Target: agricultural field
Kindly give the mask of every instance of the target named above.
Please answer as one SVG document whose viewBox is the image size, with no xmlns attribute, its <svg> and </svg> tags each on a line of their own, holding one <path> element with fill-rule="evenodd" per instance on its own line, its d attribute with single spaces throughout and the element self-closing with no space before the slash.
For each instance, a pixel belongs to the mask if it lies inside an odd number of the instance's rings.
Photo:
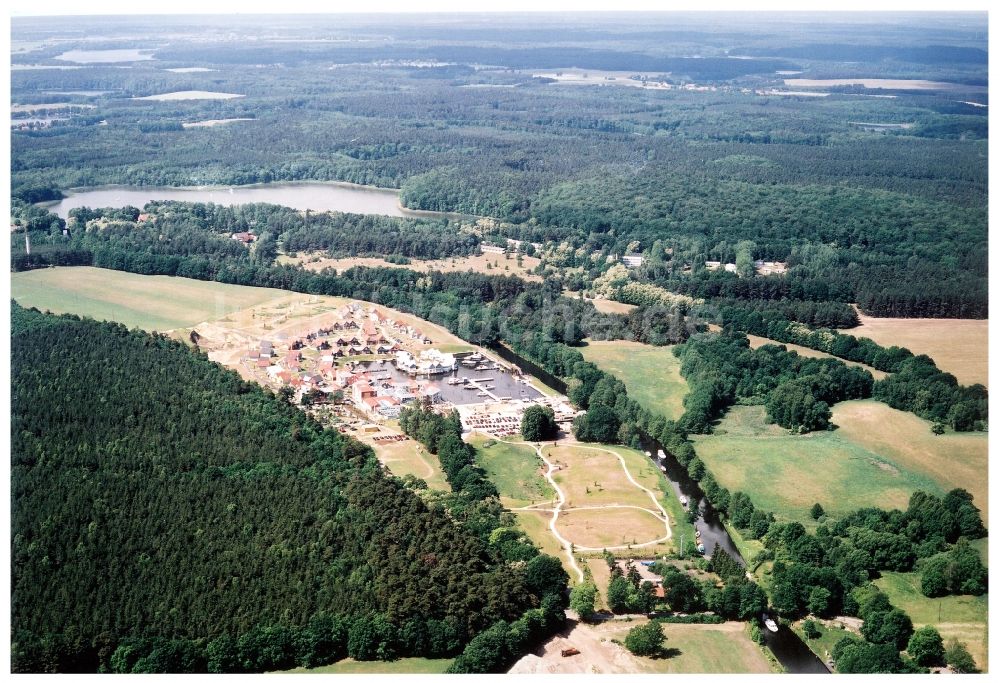
<svg viewBox="0 0 1000 683">
<path fill-rule="evenodd" d="M 974 496 L 976 505 L 982 510 L 984 523 L 988 523 L 988 435 L 984 433 L 947 433 L 935 436 L 930 430 L 930 423 L 910 413 L 894 409 L 873 399 L 837 403 L 832 409 L 834 423 L 839 427 L 835 434 L 839 437 L 889 459 L 896 467 L 924 475 L 937 482 L 942 489 L 964 488 Z"/>
<path fill-rule="evenodd" d="M 683 413 L 683 399 L 687 392 L 687 384 L 680 374 L 680 361 L 672 354 L 672 346 L 657 347 L 636 342 L 620 341 L 590 341 L 580 349 L 586 360 L 594 363 L 603 370 L 610 373 L 625 383 L 629 395 L 649 410 L 660 413 L 669 419 L 678 419 Z"/>
<path fill-rule="evenodd" d="M 443 674 L 452 663 L 453 659 L 430 659 L 413 657 L 389 661 L 358 661 L 350 658 L 339 661 L 333 664 L 310 669 L 302 668 L 291 669 L 280 673 L 291 674 L 350 674 L 354 675 L 371 674 Z"/>
<path fill-rule="evenodd" d="M 988 596 L 951 595 L 937 598 L 927 598 L 920 591 L 920 575 L 916 573 L 903 573 L 883 572 L 882 576 L 874 582 L 888 597 L 892 605 L 901 609 L 909 615 L 916 627 L 930 624 L 939 630 L 946 644 L 953 638 L 965 644 L 981 670 L 986 671 L 988 667 L 988 633 L 987 622 Z"/>
<path fill-rule="evenodd" d="M 839 431 L 792 435 L 780 427 L 766 424 L 764 406 L 735 406 L 726 414 L 713 435 L 694 437 L 696 451 L 720 483 L 733 491 L 740 490 L 749 494 L 756 505 L 773 512 L 782 519 L 798 521 L 809 527 L 816 526 L 807 511 L 817 501 L 832 515 L 845 514 L 860 507 L 905 508 L 912 492 L 921 489 L 940 495 L 949 490 L 927 475 L 892 459 L 891 454 L 873 451 L 841 435 Z"/>
<path fill-rule="evenodd" d="M 859 367 L 871 373 L 875 380 L 883 379 L 889 374 L 876 369 L 870 366 L 857 362 L 840 359 L 830 354 L 803 346 L 795 344 L 783 342 L 779 342 L 763 337 L 747 334 L 747 337 L 751 348 L 755 349 L 768 344 L 784 346 L 789 351 L 794 351 L 799 355 L 806 358 L 829 358 L 837 360 L 849 366 Z"/>
<path fill-rule="evenodd" d="M 515 275 L 530 282 L 541 282 L 542 278 L 532 272 L 540 262 L 538 257 L 523 256 L 519 267 L 516 255 L 490 254 L 481 254 L 429 260 L 411 259 L 409 264 L 395 264 L 378 257 L 358 257 L 330 258 L 322 254 L 300 254 L 296 256 L 281 255 L 277 261 L 282 264 L 300 265 L 307 270 L 318 272 L 331 267 L 339 273 L 356 266 L 402 268 L 420 272 L 438 271 L 443 272 L 473 272 L 490 275 Z"/>
<path fill-rule="evenodd" d="M 926 354 L 931 357 L 939 368 L 954 375 L 960 384 L 967 385 L 978 383 L 988 387 L 988 320 L 900 318 L 875 318 L 859 314 L 860 326 L 842 332 L 859 337 L 867 337 L 884 346 L 896 345 L 907 348 L 915 354 Z"/>
<path fill-rule="evenodd" d="M 175 277 L 136 274 L 91 267 L 58 267 L 41 269 L 11 274 L 11 297 L 23 306 L 117 322 L 149 331 L 167 331 L 221 318 L 241 309 L 294 296 L 282 290 L 243 286 Z"/>
<path fill-rule="evenodd" d="M 636 657 L 627 651 L 621 644 L 631 628 L 645 623 L 646 619 L 640 617 L 627 622 L 611 621 L 594 625 L 577 623 L 568 631 L 547 641 L 539 654 L 526 655 L 508 673 L 575 674 L 593 673 L 612 674 L 639 673 L 647 674 L 670 673 L 701 674 L 745 673 L 773 673 L 770 662 L 760 647 L 751 641 L 742 622 L 727 622 L 720 624 L 662 624 L 666 638 L 663 658 Z M 570 657 L 561 657 L 561 649 L 571 646 L 577 648 L 581 654 Z"/>
<path fill-rule="evenodd" d="M 494 440 L 477 434 L 468 440 L 476 447 L 478 453 L 477 464 L 486 471 L 489 479 L 497 488 L 501 496 L 501 502 L 508 508 L 529 506 L 546 501 L 555 501 L 556 495 L 544 477 L 545 466 L 531 447 L 512 444 Z"/>
</svg>

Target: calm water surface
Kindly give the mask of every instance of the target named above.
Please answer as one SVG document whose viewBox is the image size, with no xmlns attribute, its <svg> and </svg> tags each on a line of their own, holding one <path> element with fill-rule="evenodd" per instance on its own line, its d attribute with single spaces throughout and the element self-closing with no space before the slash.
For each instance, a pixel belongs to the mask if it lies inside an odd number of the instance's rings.
<svg viewBox="0 0 1000 683">
<path fill-rule="evenodd" d="M 163 187 L 108 187 L 70 193 L 66 198 L 49 206 L 50 210 L 65 219 L 71 209 L 82 207 L 96 208 L 133 206 L 140 209 L 151 200 L 169 200 L 191 202 L 210 202 L 226 206 L 254 203 L 271 203 L 299 210 L 309 210 L 318 212 L 331 211 L 403 217 L 419 214 L 400 207 L 397 190 L 329 183 L 296 183 L 235 187 L 231 188 L 218 186 L 179 188 Z M 418 215 L 427 215 L 425 211 Z"/>
</svg>

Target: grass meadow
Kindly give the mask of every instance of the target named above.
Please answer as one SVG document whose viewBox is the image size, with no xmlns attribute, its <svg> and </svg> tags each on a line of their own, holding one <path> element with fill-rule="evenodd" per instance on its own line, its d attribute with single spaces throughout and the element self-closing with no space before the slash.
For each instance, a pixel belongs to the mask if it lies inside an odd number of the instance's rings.
<svg viewBox="0 0 1000 683">
<path fill-rule="evenodd" d="M 927 598 L 920 591 L 920 573 L 903 573 L 883 572 L 881 577 L 874 582 L 888 597 L 892 605 L 904 610 L 911 618 L 915 627 L 931 625 L 938 629 L 946 644 L 954 638 L 965 644 L 980 669 L 985 671 L 988 667 L 987 626 L 988 596 L 950 595 L 937 598 Z"/>
<path fill-rule="evenodd" d="M 241 309 L 288 296 L 289 292 L 276 289 L 251 287 L 165 276 L 141 275 L 91 267 L 63 267 L 41 269 L 11 274 L 11 297 L 23 306 L 59 313 L 71 313 L 100 320 L 109 320 L 150 331 L 162 331 L 191 326 L 201 322 L 218 319 Z"/>
<path fill-rule="evenodd" d="M 317 667 L 312 669 L 298 668 L 282 672 L 296 674 L 399 674 L 443 674 L 454 660 L 448 659 L 405 658 L 389 662 L 385 661 L 359 661 L 348 658 L 326 666 Z"/>
<path fill-rule="evenodd" d="M 871 506 L 906 509 L 911 493 L 924 489 L 940 496 L 950 488 L 906 463 L 894 460 L 888 452 L 875 452 L 835 431 L 797 435 L 765 422 L 765 409 L 761 406 L 736 406 L 730 410 L 718 426 L 714 435 L 695 437 L 696 451 L 720 483 L 733 491 L 740 490 L 749 494 L 756 505 L 786 520 L 800 521 L 808 527 L 816 526 L 809 514 L 810 507 L 818 501 L 830 515 L 845 514 L 860 507 Z"/>
<path fill-rule="evenodd" d="M 687 384 L 680 374 L 680 361 L 673 354 L 670 346 L 658 347 L 635 342 L 619 341 L 589 341 L 581 350 L 586 360 L 594 363 L 603 370 L 622 380 L 626 386 L 629 395 L 648 410 L 661 414 L 669 419 L 678 419 L 683 413 L 683 399 L 687 392 Z"/>
<path fill-rule="evenodd" d="M 501 496 L 501 500 L 506 507 L 522 507 L 556 499 L 556 494 L 544 477 L 545 465 L 531 447 L 499 442 L 481 435 L 475 435 L 469 440 L 477 449 L 476 463 L 485 470 L 489 479 L 497 488 Z M 484 445 L 492 441 L 491 446 Z"/>
</svg>

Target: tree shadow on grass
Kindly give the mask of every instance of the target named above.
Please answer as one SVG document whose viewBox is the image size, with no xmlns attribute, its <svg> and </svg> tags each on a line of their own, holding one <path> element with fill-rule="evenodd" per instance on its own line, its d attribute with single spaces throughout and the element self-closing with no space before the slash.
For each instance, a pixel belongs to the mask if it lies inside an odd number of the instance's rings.
<svg viewBox="0 0 1000 683">
<path fill-rule="evenodd" d="M 670 647 L 660 648 L 658 653 L 650 656 L 650 659 L 662 660 L 671 659 L 682 654 L 681 649 Z"/>
</svg>

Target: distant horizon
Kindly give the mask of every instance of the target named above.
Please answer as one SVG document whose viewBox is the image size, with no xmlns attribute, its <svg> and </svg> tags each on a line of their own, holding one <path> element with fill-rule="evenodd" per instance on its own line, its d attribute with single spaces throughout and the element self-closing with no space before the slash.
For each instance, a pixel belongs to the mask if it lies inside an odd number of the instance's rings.
<svg viewBox="0 0 1000 683">
<path fill-rule="evenodd" d="M 194 2 L 181 0 L 157 11 L 142 6 L 142 11 L 135 11 L 135 5 L 121 0 L 98 0 L 83 7 L 69 0 L 31 4 L 18 10 L 19 1 L 15 0 L 9 16 L 12 20 L 23 18 L 103 16 L 282 16 L 340 15 L 371 16 L 391 14 L 412 15 L 569 14 L 762 14 L 775 13 L 783 15 L 830 14 L 878 15 L 883 14 L 926 15 L 980 14 L 988 16 L 989 3 L 981 1 L 951 3 L 949 7 L 932 7 L 902 0 L 863 2 L 853 0 L 837 3 L 836 8 L 814 8 L 800 9 L 800 4 L 784 0 L 764 0 L 748 10 L 743 3 L 726 0 L 711 0 L 704 2 L 671 1 L 667 7 L 654 0 L 623 0 L 610 9 L 593 2 L 565 0 L 541 0 L 534 2 L 518 0 L 497 3 L 498 7 L 470 9 L 462 0 L 418 0 L 417 5 L 399 0 L 370 0 L 365 11 L 326 6 L 311 0 L 292 0 L 283 4 L 290 9 L 283 11 L 269 11 L 270 4 L 233 0 L 216 0 L 212 2 Z"/>
</svg>

